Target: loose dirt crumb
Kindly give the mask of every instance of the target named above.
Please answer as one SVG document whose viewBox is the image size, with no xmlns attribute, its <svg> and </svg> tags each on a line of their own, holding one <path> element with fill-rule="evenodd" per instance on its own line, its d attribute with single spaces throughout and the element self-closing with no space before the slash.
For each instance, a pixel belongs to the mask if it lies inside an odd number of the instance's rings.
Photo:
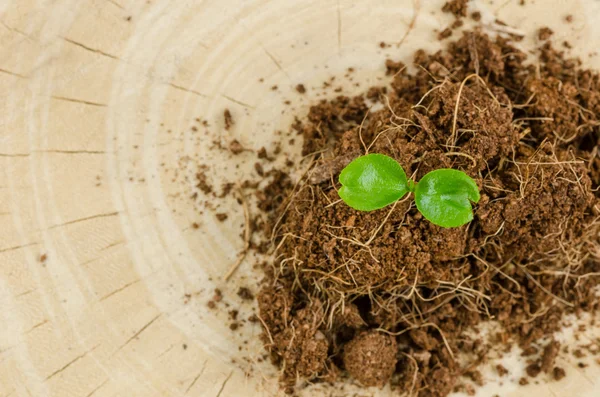
<svg viewBox="0 0 600 397">
<path fill-rule="evenodd" d="M 226 213 L 217 213 L 216 216 L 217 220 L 220 220 L 218 221 L 223 222 L 228 219 L 228 214 Z"/>
<path fill-rule="evenodd" d="M 386 60 L 385 64 L 386 68 L 386 75 L 391 76 L 391 75 L 395 75 L 401 71 L 406 67 L 404 63 L 400 62 L 396 62 L 391 60 Z"/>
<path fill-rule="evenodd" d="M 229 109 L 225 109 L 224 112 L 224 119 L 225 129 L 228 130 L 234 125 L 234 121 L 231 113 Z"/>
<path fill-rule="evenodd" d="M 502 365 L 498 364 L 497 366 L 496 364 L 496 370 L 499 376 L 501 376 L 501 377 L 506 375 L 510 372 Z"/>
<path fill-rule="evenodd" d="M 363 385 L 367 387 L 373 386 L 380 387 L 384 386 L 389 380 L 394 372 L 397 360 L 396 355 L 397 344 L 394 338 L 388 335 L 372 331 L 370 332 L 363 332 L 351 340 L 345 347 L 343 357 L 344 365 L 347 371 L 357 380 Z"/>
<path fill-rule="evenodd" d="M 196 187 L 201 190 L 204 194 L 208 194 L 212 193 L 213 189 L 213 187 L 209 184 L 208 179 L 208 177 L 205 171 L 201 170 L 200 171 L 196 173 L 196 178 L 197 182 Z"/>
<path fill-rule="evenodd" d="M 522 377 L 519 381 L 519 385 L 524 386 L 529 384 L 529 382 L 526 378 Z"/>
<path fill-rule="evenodd" d="M 39 260 L 41 263 L 45 263 L 46 262 L 48 257 L 47 254 L 42 254 L 41 256 L 40 254 Z"/>
<path fill-rule="evenodd" d="M 254 298 L 254 296 L 249 288 L 245 287 L 240 287 L 237 292 L 237 294 L 241 299 L 246 300 L 253 300 Z"/>
<path fill-rule="evenodd" d="M 560 367 L 555 367 L 552 372 L 553 378 L 555 381 L 559 381 L 565 377 L 566 375 L 566 373 L 564 369 Z"/>
<path fill-rule="evenodd" d="M 541 370 L 546 373 L 550 373 L 553 370 L 555 361 L 560 351 L 560 343 L 553 340 L 546 346 L 543 352 L 541 360 Z"/>
<path fill-rule="evenodd" d="M 231 141 L 229 145 L 229 150 L 235 155 L 237 155 L 243 152 L 245 149 L 238 140 L 235 139 Z"/>
<path fill-rule="evenodd" d="M 446 28 L 438 34 L 438 40 L 442 40 L 447 38 L 451 36 L 452 35 L 452 31 L 450 28 Z"/>
<path fill-rule="evenodd" d="M 298 84 L 296 87 L 296 91 L 301 94 L 302 94 L 306 93 L 306 89 L 304 85 L 302 84 Z"/>
<path fill-rule="evenodd" d="M 261 164 L 257 162 L 254 165 L 255 170 L 259 176 L 263 177 L 265 173 L 262 164 Z"/>
<path fill-rule="evenodd" d="M 547 27 L 543 27 L 538 30 L 538 39 L 543 41 L 545 40 L 547 40 L 553 35 L 554 31 Z"/>
<path fill-rule="evenodd" d="M 476 11 L 471 14 L 471 18 L 475 21 L 480 21 L 481 19 L 481 13 L 478 11 Z"/>
<path fill-rule="evenodd" d="M 257 153 L 257 157 L 260 159 L 268 159 L 268 155 L 265 147 L 261 147 Z"/>
<path fill-rule="evenodd" d="M 463 26 L 464 24 L 463 20 L 462 19 L 458 19 L 454 21 L 451 26 L 451 29 L 457 29 Z"/>
<path fill-rule="evenodd" d="M 529 377 L 537 377 L 541 371 L 540 365 L 536 362 L 531 364 L 526 367 L 526 371 Z"/>
<path fill-rule="evenodd" d="M 445 3 L 442 9 L 443 12 L 448 12 L 454 14 L 454 16 L 458 18 L 467 16 L 468 6 L 468 0 L 452 0 Z"/>
<path fill-rule="evenodd" d="M 574 357 L 579 358 L 584 358 L 585 356 L 585 355 L 582 350 L 578 349 L 577 349 L 572 352 L 572 353 Z"/>
<path fill-rule="evenodd" d="M 574 18 L 573 19 L 573 15 L 570 14 L 566 16 L 565 19 L 566 22 L 569 23 L 573 22 Z"/>
</svg>

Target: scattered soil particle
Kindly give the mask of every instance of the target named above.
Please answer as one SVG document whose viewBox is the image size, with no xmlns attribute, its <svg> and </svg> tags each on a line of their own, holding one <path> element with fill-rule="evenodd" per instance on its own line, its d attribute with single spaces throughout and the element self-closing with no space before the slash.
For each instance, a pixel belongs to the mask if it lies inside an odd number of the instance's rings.
<svg viewBox="0 0 600 397">
<path fill-rule="evenodd" d="M 554 367 L 553 371 L 552 372 L 553 378 L 555 381 L 559 381 L 565 377 L 566 375 L 566 373 L 564 369 L 560 367 Z"/>
<path fill-rule="evenodd" d="M 265 175 L 264 169 L 262 165 L 258 162 L 254 164 L 254 166 L 255 170 L 260 177 L 261 175 L 261 177 Z"/>
<path fill-rule="evenodd" d="M 216 304 L 215 302 L 211 300 L 212 301 L 207 302 L 207 305 L 209 309 L 214 309 L 216 308 Z"/>
<path fill-rule="evenodd" d="M 243 152 L 245 149 L 238 140 L 235 139 L 231 141 L 229 145 L 229 150 L 235 155 L 237 155 Z"/>
<path fill-rule="evenodd" d="M 463 20 L 462 19 L 458 19 L 454 21 L 451 26 L 451 29 L 457 29 L 463 26 L 464 24 Z"/>
<path fill-rule="evenodd" d="M 483 377 L 482 373 L 478 370 L 472 370 L 466 373 L 466 374 L 477 386 L 481 386 L 484 384 Z"/>
<path fill-rule="evenodd" d="M 388 59 L 385 63 L 386 69 L 386 75 L 390 76 L 395 75 L 399 73 L 406 68 L 405 64 L 401 62 L 396 62 Z"/>
<path fill-rule="evenodd" d="M 257 157 L 260 159 L 268 159 L 268 155 L 265 147 L 261 147 L 257 153 Z"/>
<path fill-rule="evenodd" d="M 228 214 L 226 213 L 217 213 L 216 216 L 217 220 L 221 222 L 223 222 L 228 219 Z"/>
<path fill-rule="evenodd" d="M 383 86 L 381 87 L 371 87 L 367 92 L 366 97 L 370 100 L 374 102 L 379 102 L 383 96 L 387 93 L 387 87 Z"/>
<path fill-rule="evenodd" d="M 538 376 L 541 371 L 540 365 L 536 362 L 536 363 L 529 364 L 526 368 L 526 372 L 530 378 L 531 377 L 534 378 Z"/>
<path fill-rule="evenodd" d="M 231 329 L 229 330 L 236 331 L 239 327 L 239 323 L 235 322 L 233 323 L 231 323 L 229 327 Z"/>
<path fill-rule="evenodd" d="M 349 373 L 364 386 L 368 387 L 372 386 L 381 387 L 385 385 L 389 380 L 394 372 L 397 360 L 396 356 L 397 346 L 395 339 L 388 335 L 374 331 L 370 331 L 361 333 L 345 345 L 343 356 L 344 366 Z"/>
<path fill-rule="evenodd" d="M 301 94 L 305 94 L 306 93 L 306 89 L 304 85 L 302 84 L 298 84 L 296 87 L 296 91 Z"/>
<path fill-rule="evenodd" d="M 253 300 L 254 298 L 254 296 L 249 288 L 245 287 L 240 287 L 237 292 L 237 294 L 241 299 L 246 300 Z"/>
<path fill-rule="evenodd" d="M 208 180 L 208 176 L 206 175 L 205 171 L 201 170 L 200 171 L 196 173 L 196 178 L 197 182 L 196 187 L 201 190 L 204 194 L 209 194 L 213 191 L 213 187 L 209 184 Z"/>
<path fill-rule="evenodd" d="M 496 370 L 499 376 L 502 376 L 500 377 L 507 375 L 509 372 L 503 365 L 499 364 L 497 365 L 496 366 Z"/>
<path fill-rule="evenodd" d="M 553 370 L 555 361 L 560 351 L 560 343 L 554 340 L 546 346 L 543 352 L 541 360 L 541 370 L 546 373 L 550 373 Z"/>
<path fill-rule="evenodd" d="M 439 41 L 447 38 L 451 36 L 452 34 L 452 30 L 451 28 L 447 28 L 440 32 L 439 33 L 437 37 Z"/>
<path fill-rule="evenodd" d="M 522 377 L 519 381 L 519 385 L 524 386 L 529 384 L 529 382 L 527 378 Z"/>
<path fill-rule="evenodd" d="M 581 349 L 577 349 L 572 352 L 573 356 L 579 359 L 585 357 L 585 355 Z"/>
<path fill-rule="evenodd" d="M 535 346 L 528 346 L 522 351 L 521 356 L 526 357 L 537 354 L 538 350 Z"/>
<path fill-rule="evenodd" d="M 588 367 L 588 364 L 581 362 L 580 361 L 577 365 L 578 367 L 582 369 Z"/>
<path fill-rule="evenodd" d="M 234 125 L 234 120 L 231 113 L 229 109 L 225 109 L 224 112 L 224 121 L 225 129 L 228 130 Z"/>
<path fill-rule="evenodd" d="M 570 15 L 565 16 L 565 20 L 568 24 L 569 23 L 573 22 L 574 18 L 573 19 L 573 15 L 569 14 Z"/>
<path fill-rule="evenodd" d="M 229 182 L 222 184 L 222 190 L 219 196 L 221 198 L 228 196 L 234 188 L 235 184 L 230 182 Z"/>
<path fill-rule="evenodd" d="M 537 33 L 538 39 L 543 41 L 547 40 L 552 36 L 554 32 L 550 28 L 546 27 L 543 27 L 538 30 L 538 35 Z"/>
<path fill-rule="evenodd" d="M 41 263 L 45 263 L 46 262 L 48 257 L 47 254 L 42 254 L 41 256 L 40 254 L 39 260 Z"/>
<path fill-rule="evenodd" d="M 454 14 L 454 16 L 458 18 L 467 16 L 468 6 L 468 0 L 452 0 L 445 3 L 442 9 L 443 12 L 447 12 Z"/>
<path fill-rule="evenodd" d="M 471 18 L 475 21 L 480 21 L 481 19 L 481 13 L 478 11 L 476 11 L 471 14 Z"/>
</svg>

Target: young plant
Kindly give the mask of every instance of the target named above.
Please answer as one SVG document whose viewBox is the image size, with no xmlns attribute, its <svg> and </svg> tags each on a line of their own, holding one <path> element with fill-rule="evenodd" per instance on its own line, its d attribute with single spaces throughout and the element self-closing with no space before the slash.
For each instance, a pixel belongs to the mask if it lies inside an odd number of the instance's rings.
<svg viewBox="0 0 600 397">
<path fill-rule="evenodd" d="M 399 200 L 409 192 L 414 192 L 417 209 L 431 222 L 445 228 L 458 227 L 470 222 L 473 218 L 471 202 L 477 203 L 480 198 L 479 190 L 476 182 L 462 171 L 451 169 L 438 169 L 426 174 L 418 183 L 408 179 L 400 164 L 390 157 L 380 154 L 369 154 L 357 158 L 344 168 L 339 177 L 342 186 L 339 190 L 339 195 L 346 204 L 355 209 L 362 211 L 371 211 L 382 208 Z"/>
</svg>

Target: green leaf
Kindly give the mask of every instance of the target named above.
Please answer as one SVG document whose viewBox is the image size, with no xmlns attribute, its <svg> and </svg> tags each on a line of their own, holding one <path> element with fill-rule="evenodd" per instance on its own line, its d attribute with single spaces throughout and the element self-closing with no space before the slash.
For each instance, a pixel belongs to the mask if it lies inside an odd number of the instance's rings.
<svg viewBox="0 0 600 397">
<path fill-rule="evenodd" d="M 341 173 L 339 179 L 342 186 L 338 192 L 342 200 L 352 208 L 363 211 L 370 211 L 382 208 L 398 200 L 409 191 L 406 174 L 398 162 L 390 157 L 380 154 L 369 154 L 353 160 Z"/>
<path fill-rule="evenodd" d="M 415 190 L 415 199 L 418 210 L 430 221 L 435 224 L 447 228 L 461 226 L 469 222 L 473 219 L 472 207 L 470 202 L 478 202 L 480 198 L 479 190 L 476 182 L 462 171 L 451 169 L 438 169 L 427 174 L 419 181 Z"/>
</svg>

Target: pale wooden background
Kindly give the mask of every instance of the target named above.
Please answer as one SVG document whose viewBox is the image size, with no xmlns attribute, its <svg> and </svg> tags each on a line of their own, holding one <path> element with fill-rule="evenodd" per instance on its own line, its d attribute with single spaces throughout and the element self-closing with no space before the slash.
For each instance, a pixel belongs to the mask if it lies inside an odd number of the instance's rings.
<svg viewBox="0 0 600 397">
<path fill-rule="evenodd" d="M 0 349 L 0 396 L 263 396 L 276 394 L 275 370 L 268 365 L 256 366 L 251 374 L 243 357 L 256 357 L 262 351 L 255 338 L 261 329 L 246 324 L 239 333 L 230 333 L 226 316 L 205 308 L 215 286 L 223 289 L 226 301 L 247 316 L 252 306 L 235 298 L 237 285 L 254 285 L 250 256 L 229 284 L 220 279 L 241 248 L 242 211 L 232 198 L 208 204 L 233 211 L 227 222 L 219 224 L 200 196 L 195 204 L 190 198 L 197 164 L 211 164 L 212 184 L 251 174 L 254 155 L 247 153 L 233 159 L 223 152 L 210 149 L 213 140 L 239 139 L 248 149 L 273 148 L 273 130 L 286 130 L 295 113 L 282 102 L 288 98 L 297 111 L 304 111 L 317 92 L 311 89 L 304 99 L 293 92 L 297 82 L 312 87 L 350 67 L 356 67 L 356 82 L 374 83 L 387 55 L 408 61 L 414 49 L 438 47 L 433 30 L 446 27 L 453 18 L 435 12 L 444 1 L 390 0 L 172 0 L 1 0 L 0 5 Z M 544 19 L 563 41 L 567 37 L 587 64 L 600 66 L 599 56 L 587 57 L 599 48 L 600 5 L 595 1 L 531 1 L 523 8 L 514 1 L 477 1 L 487 23 L 497 16 L 529 34 L 524 46 L 533 44 L 532 33 Z M 515 390 L 510 384 L 498 389 L 491 372 L 486 375 L 492 382 L 478 394 L 486 397 L 500 390 L 502 395 L 598 396 L 598 367 L 580 370 L 565 362 L 570 377 L 560 383 Z M 222 112 L 227 106 L 237 122 L 229 133 L 223 129 Z M 209 135 L 191 130 L 196 116 L 210 122 Z M 397 42 L 406 36 L 401 48 L 379 49 L 378 41 Z M 561 21 L 568 12 L 577 17 L 569 28 Z M 325 391 L 323 395 L 352 395 L 340 388 Z M 345 85 L 345 93 L 359 92 L 362 88 Z M 515 364 L 513 378 L 517 378 L 523 364 Z M 370 390 L 358 395 L 389 394 Z M 405 35 L 415 14 L 414 30 Z M 241 352 L 237 347 L 249 339 Z M 315 388 L 304 392 L 315 396 Z M 297 155 L 297 148 L 285 148 Z"/>
</svg>

